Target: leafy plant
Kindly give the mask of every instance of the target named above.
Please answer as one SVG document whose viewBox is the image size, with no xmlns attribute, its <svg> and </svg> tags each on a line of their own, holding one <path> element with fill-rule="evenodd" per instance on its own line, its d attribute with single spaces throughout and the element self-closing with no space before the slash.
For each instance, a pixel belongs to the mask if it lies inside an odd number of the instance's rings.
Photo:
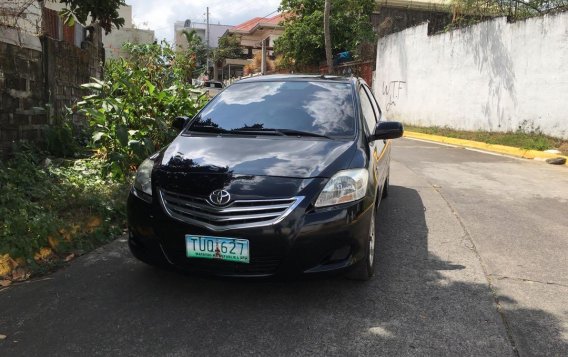
<svg viewBox="0 0 568 357">
<path fill-rule="evenodd" d="M 77 104 L 77 109 L 87 116 L 92 132 L 92 145 L 98 152 L 99 156 L 105 160 L 103 173 L 119 179 L 124 179 L 145 158 L 171 141 L 177 133 L 171 127 L 171 120 L 177 116 L 193 116 L 206 102 L 206 96 L 186 82 L 187 69 L 176 58 L 176 54 L 166 42 L 159 44 L 133 45 L 129 44 L 125 46 L 129 54 L 129 58 L 110 62 L 106 67 L 104 80 L 93 79 L 91 83 L 82 86 L 91 93 Z"/>
</svg>

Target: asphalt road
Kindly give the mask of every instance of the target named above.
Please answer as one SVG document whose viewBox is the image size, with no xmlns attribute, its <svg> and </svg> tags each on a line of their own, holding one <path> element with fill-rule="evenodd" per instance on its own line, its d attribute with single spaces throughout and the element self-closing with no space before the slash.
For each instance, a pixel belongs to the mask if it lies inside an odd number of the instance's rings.
<svg viewBox="0 0 568 357">
<path fill-rule="evenodd" d="M 397 355 L 438 356 L 568 356 L 568 168 L 549 165 L 404 139 L 397 142 L 393 150 L 390 196 L 381 205 L 378 215 L 377 276 L 368 283 L 353 282 L 340 277 L 290 281 L 252 281 L 199 278 L 153 269 L 131 259 L 124 240 L 119 240 L 75 261 L 71 265 L 48 277 L 0 290 L 0 333 L 8 337 L 0 343 L 0 356 L 130 355 L 135 356 L 242 355 L 326 355 L 391 356 Z"/>
</svg>

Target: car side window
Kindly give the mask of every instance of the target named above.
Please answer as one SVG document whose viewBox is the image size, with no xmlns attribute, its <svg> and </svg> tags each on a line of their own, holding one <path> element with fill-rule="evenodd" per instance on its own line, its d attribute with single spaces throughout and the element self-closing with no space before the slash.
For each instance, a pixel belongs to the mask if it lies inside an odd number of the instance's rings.
<svg viewBox="0 0 568 357">
<path fill-rule="evenodd" d="M 359 89 L 359 95 L 361 104 L 362 114 L 364 118 L 366 128 L 368 134 L 373 133 L 377 122 L 374 109 L 373 110 L 373 105 L 371 101 L 362 86 Z"/>
<path fill-rule="evenodd" d="M 378 103 L 371 90 L 367 86 L 363 85 L 362 87 L 363 87 L 369 98 L 371 102 L 376 115 L 377 121 L 380 121 L 382 117 L 382 113 L 379 106 L 378 107 Z"/>
</svg>

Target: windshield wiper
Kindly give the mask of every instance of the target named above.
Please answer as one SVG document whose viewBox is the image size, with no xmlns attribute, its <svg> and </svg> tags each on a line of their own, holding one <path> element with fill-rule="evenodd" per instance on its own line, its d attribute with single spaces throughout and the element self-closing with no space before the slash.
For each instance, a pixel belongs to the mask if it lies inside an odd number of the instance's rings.
<svg viewBox="0 0 568 357">
<path fill-rule="evenodd" d="M 190 132 L 211 133 L 216 134 L 227 133 L 229 132 L 225 129 L 219 128 L 215 126 L 207 125 L 203 125 L 205 126 L 197 126 L 188 128 L 189 133 Z"/>
<path fill-rule="evenodd" d="M 322 138 L 333 139 L 331 137 L 324 135 L 311 132 L 307 132 L 298 130 L 290 129 L 283 129 L 261 128 L 241 128 L 232 130 L 233 132 L 244 133 L 268 135 L 292 136 L 305 137 L 318 137 Z"/>
<path fill-rule="evenodd" d="M 322 138 L 333 139 L 332 138 L 326 135 L 310 132 L 303 131 L 292 129 L 276 129 L 279 131 L 289 136 L 296 136 L 303 137 L 301 136 L 310 137 L 318 137 Z"/>
<path fill-rule="evenodd" d="M 253 128 L 237 128 L 239 129 L 234 129 L 230 131 L 235 132 L 241 134 L 253 134 L 272 135 L 285 136 L 286 134 L 280 131 L 275 129 Z"/>
</svg>

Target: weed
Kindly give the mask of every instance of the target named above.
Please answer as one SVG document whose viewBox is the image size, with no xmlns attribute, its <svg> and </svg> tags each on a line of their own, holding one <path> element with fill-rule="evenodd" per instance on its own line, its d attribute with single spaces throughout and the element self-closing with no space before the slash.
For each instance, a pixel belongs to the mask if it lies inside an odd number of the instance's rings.
<svg viewBox="0 0 568 357">
<path fill-rule="evenodd" d="M 511 146 L 524 149 L 537 150 L 557 149 L 562 151 L 564 154 L 568 154 L 568 141 L 561 139 L 548 136 L 541 133 L 538 129 L 530 130 L 526 130 L 520 129 L 514 132 L 501 132 L 469 131 L 456 130 L 446 127 L 421 127 L 409 125 L 405 125 L 405 130 L 462 139 L 470 140 L 492 144 Z"/>
</svg>

